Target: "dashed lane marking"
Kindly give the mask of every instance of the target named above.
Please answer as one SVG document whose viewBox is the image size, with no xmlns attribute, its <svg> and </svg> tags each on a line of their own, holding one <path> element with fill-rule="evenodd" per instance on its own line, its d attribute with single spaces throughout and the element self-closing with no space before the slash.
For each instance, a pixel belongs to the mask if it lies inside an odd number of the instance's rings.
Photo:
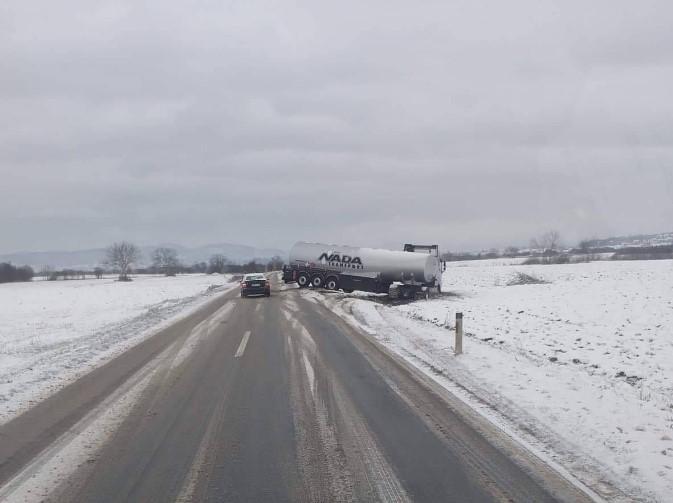
<svg viewBox="0 0 673 503">
<path fill-rule="evenodd" d="M 251 333 L 250 331 L 246 331 L 243 337 L 235 355 L 235 358 L 239 358 L 243 355 L 250 337 Z"/>
</svg>

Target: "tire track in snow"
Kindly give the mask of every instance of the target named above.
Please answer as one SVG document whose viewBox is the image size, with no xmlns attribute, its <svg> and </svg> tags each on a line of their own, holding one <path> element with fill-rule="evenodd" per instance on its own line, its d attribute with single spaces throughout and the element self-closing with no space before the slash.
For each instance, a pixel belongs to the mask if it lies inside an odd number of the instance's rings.
<svg viewBox="0 0 673 503">
<path fill-rule="evenodd" d="M 175 351 L 178 345 L 177 340 L 129 378 L 114 392 L 65 433 L 33 459 L 34 460 L 0 488 L 0 501 L 9 503 L 41 500 L 57 489 L 60 484 L 76 471 L 84 463 L 95 462 L 95 454 L 115 432 L 152 381 L 156 374 L 167 362 L 171 353 Z"/>
<path fill-rule="evenodd" d="M 291 372 L 293 399 L 297 402 L 295 422 L 299 433 L 298 450 L 304 461 L 304 471 L 308 478 L 307 492 L 311 501 L 324 501 L 324 481 L 315 482 L 321 471 L 329 477 L 330 492 L 329 499 L 336 501 L 351 501 L 355 499 L 376 500 L 388 502 L 406 502 L 410 499 L 393 470 L 381 451 L 372 433 L 339 383 L 337 378 L 323 363 L 314 340 L 309 331 L 287 311 L 282 311 L 295 337 L 287 336 L 287 342 Z"/>
</svg>

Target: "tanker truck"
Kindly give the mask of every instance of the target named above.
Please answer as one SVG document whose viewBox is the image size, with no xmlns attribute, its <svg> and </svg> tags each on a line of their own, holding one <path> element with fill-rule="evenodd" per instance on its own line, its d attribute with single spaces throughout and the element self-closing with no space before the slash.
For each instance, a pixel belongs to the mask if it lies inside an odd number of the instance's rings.
<svg viewBox="0 0 673 503">
<path fill-rule="evenodd" d="M 289 255 L 289 263 L 283 267 L 283 279 L 285 283 L 296 282 L 300 288 L 310 287 L 340 290 L 349 293 L 355 290 L 379 293 L 386 293 L 392 298 L 414 298 L 419 292 L 441 292 L 441 277 L 446 265 L 439 259 L 439 249 L 437 245 L 424 245 L 406 244 L 403 251 L 302 242 L 298 242 L 291 249 Z"/>
</svg>

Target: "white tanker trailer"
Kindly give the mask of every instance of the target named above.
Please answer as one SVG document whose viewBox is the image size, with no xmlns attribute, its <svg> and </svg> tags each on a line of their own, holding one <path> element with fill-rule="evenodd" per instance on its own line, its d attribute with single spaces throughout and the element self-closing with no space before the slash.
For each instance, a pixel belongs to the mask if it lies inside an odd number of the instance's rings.
<svg viewBox="0 0 673 503">
<path fill-rule="evenodd" d="M 445 267 L 439 258 L 438 245 L 420 245 L 406 244 L 403 251 L 301 242 L 297 242 L 289 253 L 289 264 L 283 268 L 283 278 L 286 283 L 295 282 L 301 287 L 327 288 L 333 290 L 341 289 L 347 292 L 358 290 L 380 293 L 387 293 L 392 297 L 412 298 L 420 291 L 441 291 L 441 275 Z"/>
</svg>

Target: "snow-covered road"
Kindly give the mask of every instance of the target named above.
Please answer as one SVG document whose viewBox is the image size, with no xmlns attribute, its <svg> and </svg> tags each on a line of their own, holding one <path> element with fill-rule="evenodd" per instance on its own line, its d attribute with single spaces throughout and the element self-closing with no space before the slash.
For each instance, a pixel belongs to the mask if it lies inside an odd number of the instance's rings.
<svg viewBox="0 0 673 503">
<path fill-rule="evenodd" d="M 0 285 L 0 423 L 5 422 L 37 401 L 44 398 L 85 373 L 109 360 L 168 324 L 196 309 L 215 294 L 237 285 L 229 282 L 229 276 L 197 274 L 172 277 L 152 276 L 137 276 L 132 282 L 122 283 L 110 278 L 97 280 L 41 281 Z"/>
<path fill-rule="evenodd" d="M 393 307 L 349 296 L 319 296 L 342 311 L 376 338 L 457 393 L 543 454 L 610 499 L 612 485 L 620 486 L 632 497 L 665 502 L 673 490 L 673 287 L 673 261 L 659 261 L 599 262 L 584 264 L 533 266 L 512 265 L 511 261 L 487 261 L 451 263 L 444 277 L 444 290 L 458 295 Z M 456 312 L 463 312 L 466 335 L 463 356 L 453 356 L 453 322 Z M 539 284 L 508 285 L 521 272 L 545 281 Z"/>
</svg>

